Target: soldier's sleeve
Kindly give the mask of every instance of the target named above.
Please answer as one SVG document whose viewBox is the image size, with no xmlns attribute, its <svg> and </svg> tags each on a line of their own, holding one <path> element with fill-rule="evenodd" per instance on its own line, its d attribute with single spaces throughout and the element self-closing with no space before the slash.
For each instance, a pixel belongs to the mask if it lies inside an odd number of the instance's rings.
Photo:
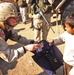
<svg viewBox="0 0 74 75">
<path fill-rule="evenodd" d="M 26 38 L 26 37 L 19 35 L 18 34 L 15 30 L 12 30 L 12 37 L 10 39 L 17 42 L 21 43 L 25 45 L 30 44 L 32 40 Z"/>
<path fill-rule="evenodd" d="M 6 61 L 9 62 L 15 61 L 17 59 L 23 55 L 25 55 L 23 54 L 27 52 L 26 51 L 24 47 L 21 47 L 15 50 L 14 49 L 10 49 L 6 42 L 0 37 L 0 58 L 1 58 Z"/>
</svg>

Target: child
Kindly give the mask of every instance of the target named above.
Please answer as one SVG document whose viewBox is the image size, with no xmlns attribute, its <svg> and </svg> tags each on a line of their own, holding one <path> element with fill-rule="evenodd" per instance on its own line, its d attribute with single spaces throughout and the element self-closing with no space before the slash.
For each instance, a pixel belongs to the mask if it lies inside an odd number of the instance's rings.
<svg viewBox="0 0 74 75">
<path fill-rule="evenodd" d="M 55 44 L 65 43 L 65 48 L 63 56 L 64 64 L 64 75 L 74 75 L 74 17 L 72 14 L 71 16 L 67 16 L 64 22 L 65 23 L 65 27 L 66 31 L 59 36 L 58 36 L 52 39 L 54 40 L 50 41 Z"/>
</svg>

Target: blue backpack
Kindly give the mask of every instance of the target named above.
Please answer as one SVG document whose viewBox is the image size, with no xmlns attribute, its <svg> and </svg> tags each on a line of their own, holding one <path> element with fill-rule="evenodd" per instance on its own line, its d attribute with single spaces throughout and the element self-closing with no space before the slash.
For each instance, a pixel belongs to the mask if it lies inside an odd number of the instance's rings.
<svg viewBox="0 0 74 75">
<path fill-rule="evenodd" d="M 36 63 L 41 67 L 45 69 L 50 70 L 54 72 L 57 72 L 55 71 L 63 65 L 63 56 L 59 49 L 53 44 L 46 42 L 48 41 L 43 40 L 38 43 L 40 43 L 44 46 L 40 48 L 33 52 L 34 54 L 33 58 Z"/>
</svg>

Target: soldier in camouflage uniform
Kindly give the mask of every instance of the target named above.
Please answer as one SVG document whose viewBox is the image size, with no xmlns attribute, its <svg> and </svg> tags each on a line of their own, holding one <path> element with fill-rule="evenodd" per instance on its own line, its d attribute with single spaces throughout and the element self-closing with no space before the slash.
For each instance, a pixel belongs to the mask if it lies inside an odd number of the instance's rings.
<svg viewBox="0 0 74 75">
<path fill-rule="evenodd" d="M 44 12 L 41 10 L 44 16 L 45 16 L 49 23 L 50 23 L 50 14 L 49 5 L 47 4 L 43 4 L 42 2 L 42 5 L 40 0 L 39 3 L 37 3 L 35 4 L 36 10 L 32 12 L 34 12 L 33 16 L 33 20 L 34 30 L 34 40 L 37 41 L 43 40 L 47 40 L 48 30 L 49 32 L 49 27 L 50 26 L 46 25 L 47 24 L 44 19 L 39 12 L 40 12 L 40 9 L 44 9 Z M 48 3 L 49 3 L 49 2 L 48 1 Z M 40 35 L 40 33 L 41 33 L 41 34 Z"/>
<path fill-rule="evenodd" d="M 31 44 L 35 42 L 32 40 L 28 40 L 27 38 L 23 37 L 22 36 L 17 34 L 17 32 L 12 28 L 14 27 L 16 22 L 18 19 L 18 14 L 15 6 L 11 3 L 3 2 L 4 3 L 0 3 L 0 57 L 4 60 L 8 62 L 11 62 L 15 60 L 26 53 L 26 51 L 33 51 L 37 49 L 42 45 L 40 44 Z M 6 42 L 9 38 L 10 39 L 17 42 L 22 43 L 24 45 L 26 45 L 17 49 L 13 49 L 9 48 L 9 47 Z M 30 45 L 27 45 L 28 44 Z"/>
<path fill-rule="evenodd" d="M 42 2 L 39 1 L 39 4 L 38 4 L 40 8 L 44 9 L 45 13 L 44 11 L 43 13 L 45 17 L 48 21 L 50 24 L 50 10 L 52 9 L 49 9 L 50 5 L 48 4 L 44 4 L 42 0 Z M 49 27 L 46 23 L 44 19 L 43 20 L 42 33 L 43 34 L 42 37 L 43 40 L 47 40 L 48 30 L 49 32 Z"/>
</svg>

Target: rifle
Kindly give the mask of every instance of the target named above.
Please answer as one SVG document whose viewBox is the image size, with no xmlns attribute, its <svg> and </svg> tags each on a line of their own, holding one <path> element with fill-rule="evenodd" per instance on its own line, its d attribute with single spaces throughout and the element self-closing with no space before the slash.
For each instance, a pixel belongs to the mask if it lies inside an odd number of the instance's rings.
<svg viewBox="0 0 74 75">
<path fill-rule="evenodd" d="M 50 24 L 44 15 L 43 12 L 46 12 L 44 10 L 37 5 L 37 7 L 39 11 L 38 11 L 41 15 L 47 24 L 49 27 L 50 25 Z M 50 27 L 54 34 L 56 32 Z"/>
</svg>

